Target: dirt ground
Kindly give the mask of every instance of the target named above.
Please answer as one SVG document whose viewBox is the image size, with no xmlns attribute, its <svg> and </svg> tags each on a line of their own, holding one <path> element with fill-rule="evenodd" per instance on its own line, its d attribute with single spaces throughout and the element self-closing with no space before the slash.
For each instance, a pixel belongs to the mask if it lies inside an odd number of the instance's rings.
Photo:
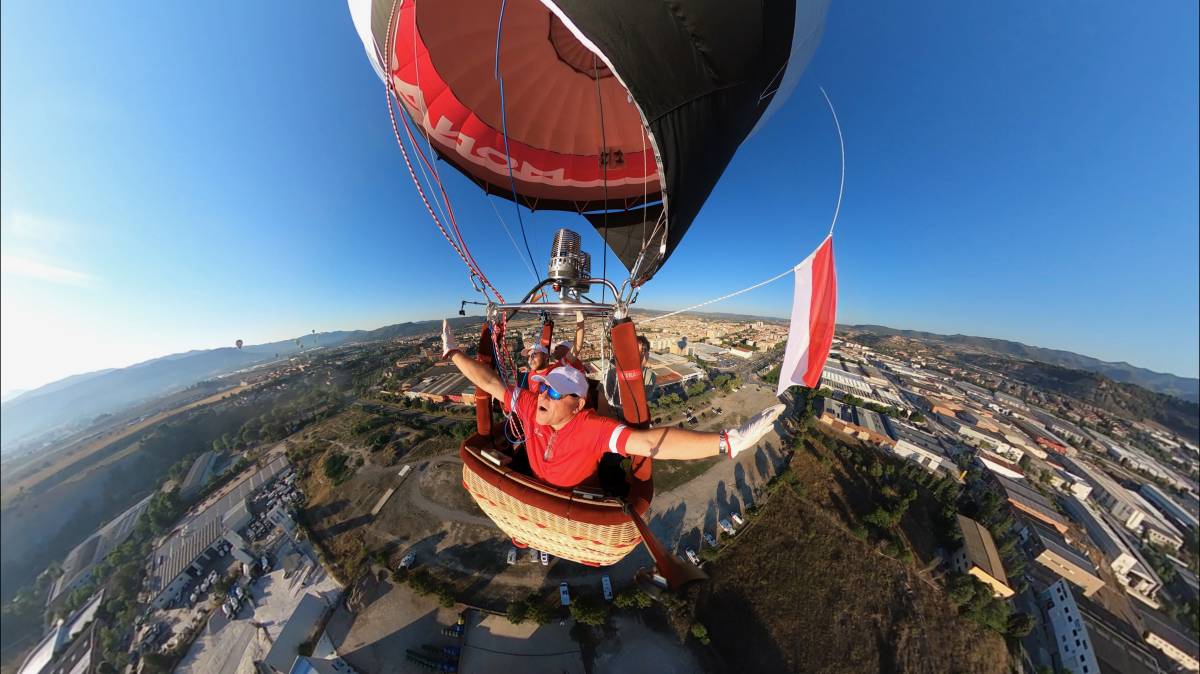
<svg viewBox="0 0 1200 674">
<path fill-rule="evenodd" d="M 711 570 L 712 580 L 702 591 L 696 614 L 712 636 L 713 644 L 731 671 L 810 672 L 1007 672 L 1008 657 L 1002 640 L 959 618 L 940 589 L 926 585 L 906 566 L 879 554 L 844 528 L 835 516 L 801 498 L 785 485 L 770 500 L 759 517 L 738 535 L 737 543 L 726 549 Z"/>
<path fill-rule="evenodd" d="M 594 674 L 635 674 L 641 672 L 660 674 L 690 674 L 703 670 L 702 665 L 687 645 L 681 643 L 671 634 L 653 629 L 636 614 L 617 614 L 610 620 L 617 633 L 598 644 L 593 670 Z"/>
</svg>

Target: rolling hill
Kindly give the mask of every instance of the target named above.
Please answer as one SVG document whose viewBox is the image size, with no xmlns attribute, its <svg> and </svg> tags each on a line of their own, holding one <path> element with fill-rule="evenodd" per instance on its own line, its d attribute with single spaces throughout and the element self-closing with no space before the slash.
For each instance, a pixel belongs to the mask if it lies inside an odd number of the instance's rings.
<svg viewBox="0 0 1200 674">
<path fill-rule="evenodd" d="M 838 325 L 839 331 L 853 330 L 887 336 L 893 335 L 916 339 L 940 342 L 966 350 L 971 350 L 987 354 L 1007 356 L 1075 370 L 1082 370 L 1102 375 L 1116 382 L 1136 385 L 1150 391 L 1175 397 L 1192 402 L 1200 402 L 1200 379 L 1182 377 L 1138 367 L 1125 362 L 1109 362 L 1063 350 L 1042 348 L 1008 340 L 962 335 L 944 335 L 919 331 L 905 330 L 876 325 Z"/>
</svg>

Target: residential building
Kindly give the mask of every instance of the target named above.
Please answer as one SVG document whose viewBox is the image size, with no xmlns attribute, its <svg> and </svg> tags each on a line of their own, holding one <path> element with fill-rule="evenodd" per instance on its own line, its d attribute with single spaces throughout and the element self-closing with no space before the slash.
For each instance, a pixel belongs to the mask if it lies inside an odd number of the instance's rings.
<svg viewBox="0 0 1200 674">
<path fill-rule="evenodd" d="M 931 472 L 948 476 L 961 481 L 961 472 L 948 451 L 937 438 L 904 423 L 892 421 L 889 425 L 896 442 L 889 448 L 896 456 L 912 462 Z"/>
<path fill-rule="evenodd" d="M 1002 488 L 1009 503 L 1016 510 L 1056 530 L 1060 534 L 1065 535 L 1068 530 L 1067 521 L 1057 511 L 1047 498 L 1023 481 L 1018 482 L 1000 475 L 994 476 Z"/>
<path fill-rule="evenodd" d="M 1186 671 L 1200 671 L 1200 644 L 1194 639 L 1173 624 L 1170 618 L 1157 612 L 1140 609 L 1138 613 L 1143 627 L 1143 637 L 1147 643 L 1161 651 Z"/>
<path fill-rule="evenodd" d="M 986 468 L 996 474 L 1012 480 L 1022 480 L 1026 477 L 1019 465 L 1008 460 L 994 453 L 984 449 L 979 449 L 976 453 L 976 459 Z"/>
<path fill-rule="evenodd" d="M 820 406 L 817 412 L 818 421 L 841 433 L 851 436 L 859 440 L 890 448 L 893 443 L 891 436 L 887 435 L 887 425 L 880 416 L 869 410 L 860 409 L 826 397 L 820 399 Z M 873 426 L 864 426 L 859 414 L 865 411 L 875 416 L 867 418 L 866 423 Z"/>
<path fill-rule="evenodd" d="M 1042 601 L 1042 611 L 1053 634 L 1056 648 L 1055 663 L 1057 669 L 1078 674 L 1099 674 L 1100 670 L 1092 646 L 1088 630 L 1080 614 L 1078 606 L 1066 581 L 1060 580 L 1050 586 L 1038 596 Z"/>
<path fill-rule="evenodd" d="M 17 672 L 21 674 L 48 674 L 56 670 L 55 665 L 61 655 L 71 647 L 73 642 L 94 619 L 101 605 L 104 594 L 101 590 L 91 597 L 86 603 L 67 618 L 56 621 L 49 631 L 25 658 Z"/>
<path fill-rule="evenodd" d="M 1087 502 L 1072 496 L 1064 496 L 1058 500 L 1071 516 L 1085 528 L 1089 538 L 1096 546 L 1107 561 L 1120 583 L 1130 595 L 1153 607 L 1158 607 L 1155 597 L 1162 584 L 1160 579 L 1133 544 L 1129 542 L 1107 521 L 1102 513 Z"/>
<path fill-rule="evenodd" d="M 962 534 L 963 546 L 951 556 L 950 565 L 957 572 L 972 575 L 991 587 L 995 597 L 1008 598 L 1015 594 L 1014 590 L 1009 586 L 1007 577 L 993 539 L 989 531 L 979 522 L 957 514 L 958 525 Z"/>
<path fill-rule="evenodd" d="M 1082 589 L 1085 596 L 1091 596 L 1105 584 L 1095 567 L 1083 553 L 1071 546 L 1069 542 L 1055 531 L 1032 521 L 1024 531 L 1031 555 L 1035 561 L 1063 579 L 1068 581 Z"/>
<path fill-rule="evenodd" d="M 1179 527 L 1189 529 L 1194 532 L 1200 531 L 1200 523 L 1195 512 L 1190 511 L 1179 504 L 1169 495 L 1152 483 L 1144 483 L 1139 488 L 1139 494 Z"/>
<path fill-rule="evenodd" d="M 1102 469 L 1082 460 L 1077 460 L 1071 462 L 1078 473 L 1086 478 L 1093 486 L 1091 498 L 1104 508 L 1123 526 L 1132 531 L 1137 531 L 1146 515 L 1144 507 L 1133 498 L 1133 494 L 1127 490 L 1105 473 Z"/>
</svg>

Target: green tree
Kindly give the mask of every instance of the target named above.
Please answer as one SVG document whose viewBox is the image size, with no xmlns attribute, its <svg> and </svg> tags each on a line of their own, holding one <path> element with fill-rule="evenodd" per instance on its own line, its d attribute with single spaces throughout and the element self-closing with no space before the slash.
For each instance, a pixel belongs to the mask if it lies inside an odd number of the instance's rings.
<svg viewBox="0 0 1200 674">
<path fill-rule="evenodd" d="M 509 621 L 514 624 L 520 624 L 524 622 L 529 618 L 530 608 L 529 602 L 524 600 L 516 600 L 508 603 L 506 614 Z"/>
<path fill-rule="evenodd" d="M 591 595 L 582 595 L 573 599 L 570 608 L 571 617 L 577 622 L 592 626 L 601 626 L 607 621 L 609 608 L 604 602 Z"/>
<path fill-rule="evenodd" d="M 691 635 L 693 636 L 704 645 L 710 644 L 711 640 L 707 629 L 701 622 L 696 622 L 692 624 L 690 631 Z"/>
<path fill-rule="evenodd" d="M 626 609 L 630 608 L 643 609 L 650 607 L 653 602 L 651 597 L 635 586 L 617 593 L 614 599 L 614 605 L 620 608 Z"/>
<path fill-rule="evenodd" d="M 1007 634 L 1012 637 L 1019 638 L 1027 636 L 1036 625 L 1036 619 L 1032 615 L 1022 612 L 1018 612 L 1009 616 L 1007 624 Z"/>
</svg>

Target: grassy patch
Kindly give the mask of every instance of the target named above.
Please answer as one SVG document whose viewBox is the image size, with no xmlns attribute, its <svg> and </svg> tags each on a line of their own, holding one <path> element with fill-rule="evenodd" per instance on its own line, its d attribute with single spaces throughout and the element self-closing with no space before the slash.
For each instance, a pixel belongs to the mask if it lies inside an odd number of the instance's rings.
<svg viewBox="0 0 1200 674">
<path fill-rule="evenodd" d="M 655 491 L 660 492 L 669 491 L 694 479 L 722 460 L 729 460 L 724 457 L 714 457 L 706 459 L 685 461 L 654 461 L 654 475 Z"/>
<path fill-rule="evenodd" d="M 876 553 L 871 546 L 851 536 L 834 515 L 800 497 L 790 488 L 778 489 L 758 515 L 755 524 L 735 540 L 711 569 L 712 580 L 700 595 L 696 613 L 726 663 L 741 671 L 798 671 L 857 672 L 870 671 L 1007 672 L 1009 659 L 1002 639 L 958 617 L 942 591 L 916 579 L 907 565 Z"/>
</svg>

